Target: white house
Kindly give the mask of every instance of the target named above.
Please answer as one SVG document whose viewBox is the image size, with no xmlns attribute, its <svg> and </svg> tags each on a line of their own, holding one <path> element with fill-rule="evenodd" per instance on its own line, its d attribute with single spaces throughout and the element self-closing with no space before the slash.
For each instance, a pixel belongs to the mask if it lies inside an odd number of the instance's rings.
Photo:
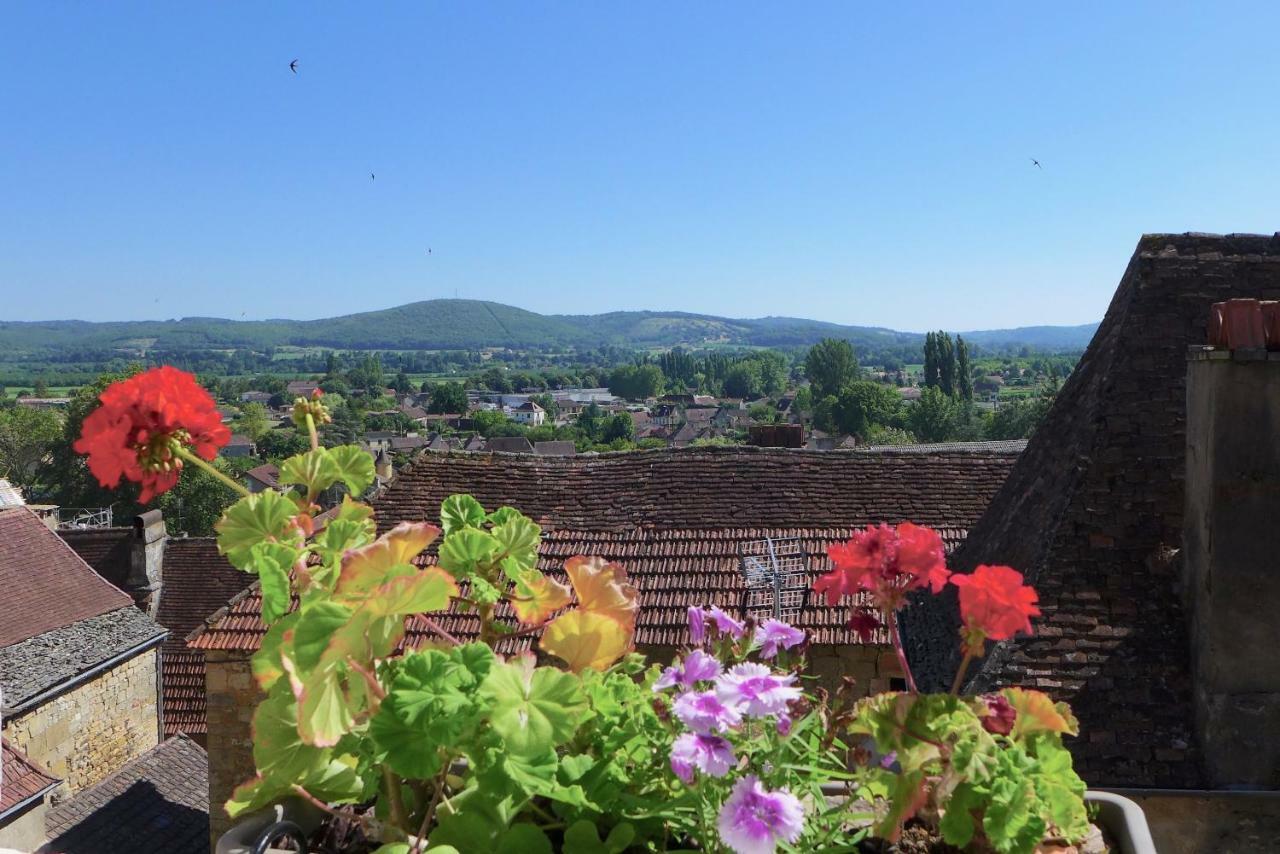
<svg viewBox="0 0 1280 854">
<path fill-rule="evenodd" d="M 511 410 L 511 419 L 519 423 L 534 427 L 543 425 L 546 415 L 545 410 L 538 404 L 531 400 L 527 400 L 522 404 Z"/>
</svg>

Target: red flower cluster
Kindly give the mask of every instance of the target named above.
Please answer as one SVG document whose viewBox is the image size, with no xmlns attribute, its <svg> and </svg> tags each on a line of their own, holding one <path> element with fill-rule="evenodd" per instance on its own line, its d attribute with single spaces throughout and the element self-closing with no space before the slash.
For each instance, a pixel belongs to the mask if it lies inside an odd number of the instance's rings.
<svg viewBox="0 0 1280 854">
<path fill-rule="evenodd" d="M 945 565 L 944 547 L 941 537 L 932 529 L 905 522 L 894 528 L 882 524 L 857 533 L 846 543 L 829 546 L 828 555 L 836 567 L 814 583 L 815 592 L 825 594 L 829 604 L 835 605 L 841 597 L 866 590 L 876 606 L 886 612 L 894 611 L 902 605 L 908 592 L 929 587 L 935 594 L 943 589 L 950 574 Z"/>
<path fill-rule="evenodd" d="M 88 468 L 104 487 L 115 488 L 122 478 L 142 484 L 140 499 L 143 503 L 173 487 L 177 481 L 183 462 L 177 451 L 188 445 L 203 459 L 211 461 L 230 438 L 230 431 L 222 422 L 212 398 L 196 381 L 193 375 L 165 365 L 110 385 L 99 397 L 101 405 L 86 418 L 73 449 L 88 456 Z"/>
<path fill-rule="evenodd" d="M 959 604 L 963 624 L 962 633 L 968 652 L 981 656 L 983 640 L 1006 640 L 1018 632 L 1032 633 L 1030 618 L 1041 614 L 1037 606 L 1038 595 L 1033 588 L 1023 584 L 1022 574 L 1007 566 L 979 565 L 971 575 L 954 575 L 950 582 L 959 588 Z"/>
</svg>

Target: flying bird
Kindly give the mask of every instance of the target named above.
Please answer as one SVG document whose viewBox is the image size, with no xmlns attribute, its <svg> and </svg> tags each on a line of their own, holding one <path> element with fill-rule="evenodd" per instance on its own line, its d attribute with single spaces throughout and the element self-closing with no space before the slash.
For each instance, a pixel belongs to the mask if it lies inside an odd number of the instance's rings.
<svg viewBox="0 0 1280 854">
<path fill-rule="evenodd" d="M 375 180 L 375 175 L 372 171 L 370 174 L 370 176 L 371 180 Z"/>
<path fill-rule="evenodd" d="M 1038 168 L 1042 169 L 1042 167 L 1039 161 L 1034 158 L 1030 158 L 1031 162 Z"/>
<path fill-rule="evenodd" d="M 290 70 L 296 75 L 298 63 L 298 59 L 294 58 L 289 65 Z"/>
</svg>

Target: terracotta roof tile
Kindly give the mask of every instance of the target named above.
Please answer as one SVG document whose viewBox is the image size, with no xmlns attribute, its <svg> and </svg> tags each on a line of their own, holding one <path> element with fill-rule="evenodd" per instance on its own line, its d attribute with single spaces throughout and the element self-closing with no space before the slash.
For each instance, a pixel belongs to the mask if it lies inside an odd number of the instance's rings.
<svg viewBox="0 0 1280 854">
<path fill-rule="evenodd" d="M 13 644 L 55 629 L 132 604 L 132 598 L 102 578 L 27 507 L 0 509 L 0 647 Z"/>
<path fill-rule="evenodd" d="M 124 766 L 117 773 L 50 810 L 46 820 L 46 832 L 51 841 L 40 849 L 40 854 L 153 854 L 157 852 L 189 852 L 209 850 L 208 759 L 202 747 L 181 734 L 167 740 Z"/>
<path fill-rule="evenodd" d="M 0 740 L 0 804 L 0 816 L 51 789 L 59 784 L 59 780 L 16 748 L 10 745 L 8 741 Z"/>
</svg>

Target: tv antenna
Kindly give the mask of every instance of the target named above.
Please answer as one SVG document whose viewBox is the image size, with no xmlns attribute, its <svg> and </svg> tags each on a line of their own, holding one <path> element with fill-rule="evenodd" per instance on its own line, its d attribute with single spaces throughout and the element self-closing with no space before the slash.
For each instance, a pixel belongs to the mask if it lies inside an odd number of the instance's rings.
<svg viewBox="0 0 1280 854">
<path fill-rule="evenodd" d="M 807 558 L 799 538 L 767 539 L 743 542 L 739 547 L 740 568 L 747 590 L 745 609 L 748 615 L 760 619 L 771 618 L 786 621 L 796 621 L 803 604 L 806 586 L 805 568 Z"/>
</svg>

